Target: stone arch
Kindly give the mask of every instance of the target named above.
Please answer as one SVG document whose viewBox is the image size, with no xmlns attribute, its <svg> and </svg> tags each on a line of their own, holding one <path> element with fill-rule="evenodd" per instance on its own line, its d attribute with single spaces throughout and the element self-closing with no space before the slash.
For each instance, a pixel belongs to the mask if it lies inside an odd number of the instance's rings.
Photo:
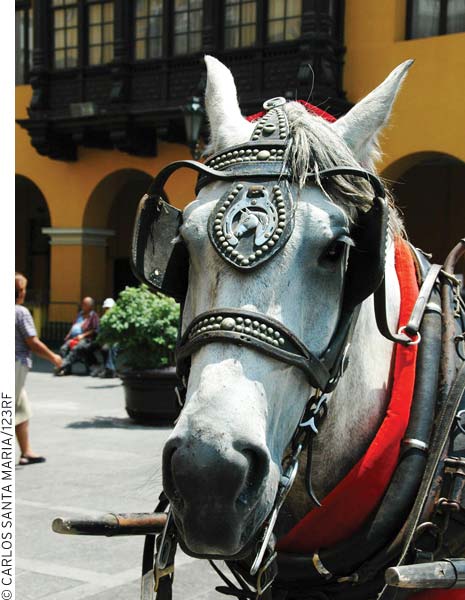
<svg viewBox="0 0 465 600">
<path fill-rule="evenodd" d="M 92 293 L 97 297 L 116 296 L 127 285 L 133 285 L 137 282 L 130 269 L 129 258 L 133 224 L 139 200 L 147 190 L 153 177 L 143 171 L 135 169 L 121 169 L 106 176 L 96 185 L 89 198 L 83 215 L 83 239 L 87 236 L 89 243 L 83 247 L 83 289 L 96 290 Z"/>
<path fill-rule="evenodd" d="M 398 207 L 403 211 L 407 232 L 413 244 L 432 254 L 434 262 L 443 262 L 451 248 L 465 235 L 465 203 L 463 197 L 463 190 L 465 186 L 465 162 L 448 154 L 436 152 L 420 152 L 402 157 L 385 169 L 382 175 L 391 182 Z M 463 260 L 459 268 L 464 274 L 465 265 Z"/>
<path fill-rule="evenodd" d="M 50 286 L 50 248 L 48 236 L 43 233 L 42 229 L 51 226 L 51 220 L 49 207 L 44 195 L 36 183 L 22 174 L 16 174 L 15 179 L 15 269 L 25 274 L 28 279 L 28 288 L 27 303 L 31 306 L 40 306 L 48 303 Z"/>
</svg>

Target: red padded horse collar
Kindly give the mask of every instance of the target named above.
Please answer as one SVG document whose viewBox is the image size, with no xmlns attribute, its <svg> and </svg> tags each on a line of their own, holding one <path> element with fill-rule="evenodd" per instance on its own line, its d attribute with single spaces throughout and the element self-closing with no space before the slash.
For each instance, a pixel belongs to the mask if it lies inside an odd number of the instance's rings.
<svg viewBox="0 0 465 600">
<path fill-rule="evenodd" d="M 376 435 L 365 454 L 344 478 L 324 499 L 321 507 L 312 510 L 279 541 L 278 549 L 289 553 L 311 553 L 325 547 L 329 547 L 348 538 L 358 530 L 378 504 L 386 490 L 398 461 L 401 442 L 407 428 L 414 387 L 417 346 L 406 346 L 396 345 L 391 397 L 385 417 Z M 396 242 L 395 253 L 395 264 L 400 287 L 401 303 L 399 318 L 399 326 L 404 325 L 408 320 L 418 294 L 418 288 L 413 260 L 407 243 L 400 239 Z"/>
</svg>

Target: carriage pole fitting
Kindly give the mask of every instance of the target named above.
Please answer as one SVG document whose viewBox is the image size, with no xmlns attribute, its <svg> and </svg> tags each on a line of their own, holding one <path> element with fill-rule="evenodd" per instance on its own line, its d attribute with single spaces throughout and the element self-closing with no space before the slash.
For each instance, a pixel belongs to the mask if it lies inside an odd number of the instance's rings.
<svg viewBox="0 0 465 600">
<path fill-rule="evenodd" d="M 167 516 L 165 512 L 156 512 L 154 513 L 130 513 L 116 514 L 110 513 L 94 518 L 66 519 L 59 517 L 55 519 L 52 524 L 52 530 L 56 533 L 71 535 L 112 536 L 140 535 L 157 534 L 163 531 Z"/>
<path fill-rule="evenodd" d="M 385 573 L 385 580 L 387 585 L 399 588 L 410 589 L 465 589 L 465 558 L 451 558 L 440 561 L 400 566 L 388 568 Z"/>
</svg>

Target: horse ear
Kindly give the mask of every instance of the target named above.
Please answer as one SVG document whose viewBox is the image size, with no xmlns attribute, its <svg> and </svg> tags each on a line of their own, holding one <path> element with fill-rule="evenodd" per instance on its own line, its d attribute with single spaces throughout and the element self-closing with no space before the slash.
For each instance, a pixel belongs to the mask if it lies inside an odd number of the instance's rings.
<svg viewBox="0 0 465 600">
<path fill-rule="evenodd" d="M 243 143 L 249 140 L 254 126 L 242 116 L 237 98 L 237 91 L 233 77 L 229 69 L 214 57 L 206 55 L 205 60 L 207 71 L 207 82 L 205 96 L 205 104 L 211 132 L 211 137 L 208 151 L 215 153 L 227 147 Z"/>
<path fill-rule="evenodd" d="M 336 121 L 333 126 L 353 152 L 360 164 L 366 168 L 374 171 L 374 164 L 380 159 L 381 155 L 379 144 L 379 134 L 386 125 L 390 117 L 394 102 L 409 68 L 413 64 L 414 60 L 407 60 L 394 69 L 386 79 L 369 94 L 355 105 L 347 114 Z"/>
</svg>

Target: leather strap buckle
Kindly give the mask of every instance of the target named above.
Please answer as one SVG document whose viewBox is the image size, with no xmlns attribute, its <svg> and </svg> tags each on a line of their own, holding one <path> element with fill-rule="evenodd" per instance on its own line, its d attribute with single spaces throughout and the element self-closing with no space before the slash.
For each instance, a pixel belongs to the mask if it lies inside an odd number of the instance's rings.
<svg viewBox="0 0 465 600">
<path fill-rule="evenodd" d="M 171 510 L 169 510 L 167 514 L 167 520 L 161 538 L 156 539 L 158 547 L 155 559 L 154 570 L 155 583 L 154 590 L 156 594 L 159 591 L 161 582 L 165 577 L 169 577 L 171 582 L 174 574 L 174 560 L 177 547 L 176 531 L 173 523 Z M 158 539 L 160 539 L 160 542 L 158 546 Z"/>
<path fill-rule="evenodd" d="M 277 566 L 276 561 L 277 553 L 273 551 L 268 558 L 263 564 L 260 568 L 257 574 L 256 586 L 256 590 L 259 597 L 264 594 L 265 591 L 270 588 L 277 574 Z"/>
<path fill-rule="evenodd" d="M 172 576 L 174 573 L 174 562 L 165 567 L 164 569 L 159 569 L 159 568 L 155 566 L 154 573 L 155 579 L 154 592 L 158 592 L 160 586 L 160 582 L 162 578 L 168 576 Z"/>
</svg>

